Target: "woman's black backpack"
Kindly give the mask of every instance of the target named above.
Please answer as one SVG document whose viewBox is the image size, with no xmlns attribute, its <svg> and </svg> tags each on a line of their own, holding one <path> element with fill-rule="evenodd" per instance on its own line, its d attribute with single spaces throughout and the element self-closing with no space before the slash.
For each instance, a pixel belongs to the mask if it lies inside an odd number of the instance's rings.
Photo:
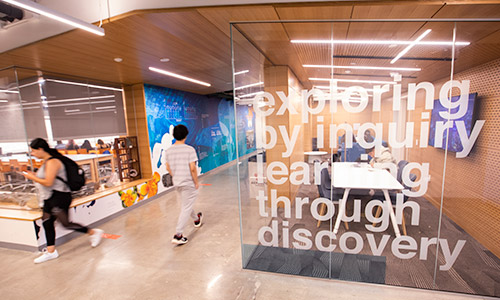
<svg viewBox="0 0 500 300">
<path fill-rule="evenodd" d="M 55 177 L 62 181 L 69 187 L 71 191 L 77 191 L 81 189 L 85 184 L 85 178 L 83 169 L 73 160 L 65 156 L 57 157 L 60 161 L 64 164 L 66 171 L 67 181 L 63 180 L 60 176 Z M 52 157 L 49 159 L 56 158 L 56 157 Z"/>
</svg>

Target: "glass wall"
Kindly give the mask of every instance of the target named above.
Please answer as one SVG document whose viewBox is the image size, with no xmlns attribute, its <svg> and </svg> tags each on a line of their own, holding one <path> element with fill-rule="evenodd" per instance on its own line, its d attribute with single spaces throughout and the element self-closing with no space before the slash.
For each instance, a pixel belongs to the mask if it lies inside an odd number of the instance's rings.
<svg viewBox="0 0 500 300">
<path fill-rule="evenodd" d="M 498 111 L 500 55 L 498 34 L 500 22 L 460 22 L 379 20 L 358 22 L 353 20 L 313 22 L 245 22 L 232 24 L 233 71 L 235 106 L 251 105 L 256 115 L 256 153 L 238 164 L 243 268 L 296 275 L 431 289 L 500 297 L 500 203 L 498 199 L 500 172 L 498 138 Z"/>
<path fill-rule="evenodd" d="M 3 118 L 0 124 L 0 148 L 1 164 L 0 207 L 19 209 L 38 209 L 38 197 L 33 183 L 25 179 L 21 172 L 36 171 L 44 162 L 30 155 L 29 142 L 35 138 L 42 138 L 48 141 L 49 145 L 77 162 L 85 172 L 86 184 L 80 191 L 74 193 L 74 197 L 89 195 L 120 183 L 124 178 L 120 175 L 122 163 L 119 159 L 123 153 L 133 152 L 134 139 L 127 139 L 124 104 L 121 87 L 115 84 L 92 82 L 84 79 L 19 68 L 11 68 L 0 71 L 0 109 L 3 113 Z"/>
</svg>

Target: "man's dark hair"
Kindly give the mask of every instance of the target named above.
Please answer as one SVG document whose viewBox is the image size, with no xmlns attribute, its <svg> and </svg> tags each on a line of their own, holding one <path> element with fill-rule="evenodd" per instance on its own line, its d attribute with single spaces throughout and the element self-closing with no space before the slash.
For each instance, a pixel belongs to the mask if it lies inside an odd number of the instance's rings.
<svg viewBox="0 0 500 300">
<path fill-rule="evenodd" d="M 176 126 L 175 126 L 173 131 L 173 135 L 175 139 L 180 141 L 181 140 L 185 139 L 189 133 L 187 127 L 181 124 L 180 124 Z"/>
</svg>

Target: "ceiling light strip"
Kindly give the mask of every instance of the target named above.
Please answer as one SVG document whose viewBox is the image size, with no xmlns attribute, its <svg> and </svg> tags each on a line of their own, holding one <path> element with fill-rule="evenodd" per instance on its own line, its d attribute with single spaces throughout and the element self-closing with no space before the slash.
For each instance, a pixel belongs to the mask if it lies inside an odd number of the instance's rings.
<svg viewBox="0 0 500 300">
<path fill-rule="evenodd" d="M 395 67 L 382 67 L 362 66 L 341 66 L 321 65 L 303 65 L 303 67 L 310 68 L 325 68 L 344 69 L 348 69 L 369 70 L 380 70 L 399 71 L 421 71 L 421 68 L 415 68 Z"/>
<path fill-rule="evenodd" d="M 237 75 L 241 75 L 249 72 L 249 70 L 242 70 L 244 71 L 235 72 L 234 75 L 236 76 Z"/>
<path fill-rule="evenodd" d="M 240 98 L 247 97 L 251 97 L 257 95 L 264 94 L 264 91 L 260 91 L 258 92 L 252 93 L 236 96 Z"/>
<path fill-rule="evenodd" d="M 0 93 L 12 93 L 19 94 L 19 91 L 15 91 L 7 90 L 0 89 Z"/>
<path fill-rule="evenodd" d="M 78 106 L 86 106 L 90 104 L 96 104 L 111 103 L 115 103 L 115 100 L 104 100 L 106 101 L 101 101 L 82 103 L 75 103 L 57 104 L 48 104 L 49 109 L 50 108 L 59 107 Z M 25 106 L 25 104 L 22 105 Z"/>
<path fill-rule="evenodd" d="M 330 86 L 315 86 L 312 88 L 319 89 L 323 89 L 330 90 Z M 337 90 L 345 90 L 349 87 L 337 87 Z M 373 92 L 374 90 L 370 88 L 362 88 L 366 91 L 370 91 Z"/>
<path fill-rule="evenodd" d="M 24 0 L 2 0 L 5 2 L 13 5 L 47 17 L 58 21 L 87 31 L 100 36 L 105 36 L 104 29 L 99 27 L 70 16 L 51 9 L 36 3 L 32 1 Z"/>
<path fill-rule="evenodd" d="M 99 96 L 89 97 L 75 98 L 63 99 L 57 100 L 53 100 L 47 101 L 49 104 L 52 103 L 71 102 L 76 101 L 80 101 L 87 100 L 85 101 L 100 99 L 104 99 L 113 98 L 116 96 L 114 95 L 108 95 L 104 96 Z"/>
<path fill-rule="evenodd" d="M 46 80 L 42 78 L 34 82 L 29 83 L 19 86 L 5 90 L 8 91 L 18 93 L 19 93 L 18 91 L 14 91 L 14 89 L 19 89 L 33 85 L 38 84 L 44 83 L 45 81 Z"/>
<path fill-rule="evenodd" d="M 188 81 L 205 86 L 209 87 L 212 85 L 211 84 L 201 81 L 191 78 L 181 75 L 164 70 L 153 67 L 149 67 L 149 70 L 155 72 L 165 75 Z"/>
<path fill-rule="evenodd" d="M 8 106 L 4 106 L 6 107 L 1 107 L 0 112 L 4 112 L 17 111 L 21 111 L 21 109 L 20 108 L 16 108 Z M 29 108 L 23 108 L 23 110 L 38 109 L 38 108 L 34 107 L 36 108 L 31 108 L 27 107 Z"/>
<path fill-rule="evenodd" d="M 359 80 L 343 79 L 339 79 L 321 78 L 309 78 L 309 80 L 318 81 L 332 81 L 343 82 L 362 83 L 366 83 L 385 84 L 395 84 L 395 82 L 391 81 L 381 81 L 363 80 Z"/>
<path fill-rule="evenodd" d="M 71 113 L 66 113 L 66 115 L 71 115 L 86 114 L 97 113 L 112 112 L 116 112 L 116 110 L 114 109 L 110 109 L 108 110 L 92 111 L 87 111 Z"/>
<path fill-rule="evenodd" d="M 358 94 L 352 94 L 350 95 L 350 99 L 358 100 L 361 99 L 361 95 L 357 93 Z M 326 97 L 330 97 L 333 96 L 329 93 L 323 93 L 323 96 Z M 343 93 L 339 93 L 338 92 L 337 97 L 343 97 L 342 95 L 346 94 L 345 93 L 344 91 Z M 319 98 L 320 96 L 316 94 L 317 95 L 313 95 L 313 98 Z M 370 94 L 367 94 L 368 99 L 374 96 Z"/>
<path fill-rule="evenodd" d="M 73 85 L 88 87 L 93 88 L 109 90 L 118 91 L 122 92 L 123 91 L 122 89 L 104 86 L 89 84 L 74 82 L 62 80 L 48 79 L 46 79 L 46 81 L 58 83 Z"/>
<path fill-rule="evenodd" d="M 394 63 L 405 54 L 412 48 L 421 40 L 426 36 L 433 30 L 430 29 L 428 29 L 423 33 L 415 40 L 398 54 L 390 63 L 392 64 Z"/>
<path fill-rule="evenodd" d="M 98 110 L 111 109 L 117 108 L 116 107 L 116 106 L 112 105 L 114 106 L 107 106 L 97 107 L 94 109 Z"/>
<path fill-rule="evenodd" d="M 259 83 L 255 83 L 247 85 L 234 88 L 234 90 L 238 90 L 247 88 L 257 86 L 262 85 L 265 83 L 263 82 L 257 82 Z"/>
<path fill-rule="evenodd" d="M 378 45 L 408 45 L 412 44 L 412 41 L 404 41 L 382 40 L 291 40 L 291 43 L 295 43 L 300 44 L 304 43 L 307 44 L 355 44 Z M 421 41 L 415 44 L 421 46 L 452 46 L 454 41 L 427 41 L 423 42 Z M 470 42 L 464 42 L 459 41 L 455 42 L 455 46 L 465 46 L 470 45 Z"/>
</svg>

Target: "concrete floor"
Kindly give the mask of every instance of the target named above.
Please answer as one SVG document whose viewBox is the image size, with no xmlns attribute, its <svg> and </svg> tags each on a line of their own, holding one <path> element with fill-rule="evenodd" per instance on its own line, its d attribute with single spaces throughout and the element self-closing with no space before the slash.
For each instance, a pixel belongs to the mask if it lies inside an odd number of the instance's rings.
<svg viewBox="0 0 500 300">
<path fill-rule="evenodd" d="M 0 299 L 227 299 L 403 299 L 407 300 L 438 299 L 489 299 L 493 298 L 380 285 L 319 279 L 243 270 L 241 264 L 240 236 L 237 194 L 235 183 L 235 168 L 231 167 L 215 174 L 205 176 L 201 181 L 212 185 L 203 186 L 195 209 L 204 212 L 204 225 L 196 230 L 189 224 L 185 233 L 191 240 L 188 244 L 175 247 L 170 241 L 173 235 L 179 208 L 175 193 L 168 193 L 100 226 L 107 233 L 122 235 L 118 240 L 105 239 L 99 247 L 91 249 L 87 236 L 82 236 L 58 247 L 60 258 L 36 266 L 32 260 L 40 254 L 0 248 L 0 269 L 3 274 L 0 278 Z"/>
</svg>

